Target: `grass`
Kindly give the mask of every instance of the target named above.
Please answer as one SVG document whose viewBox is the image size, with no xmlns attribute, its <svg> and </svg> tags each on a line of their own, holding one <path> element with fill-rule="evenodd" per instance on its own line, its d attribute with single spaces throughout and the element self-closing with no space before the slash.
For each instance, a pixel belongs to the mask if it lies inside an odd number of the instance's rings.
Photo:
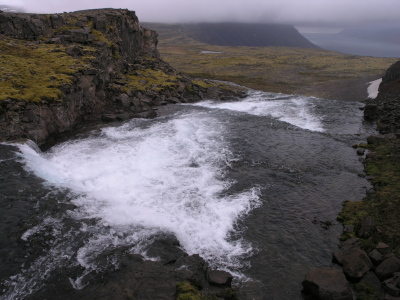
<svg viewBox="0 0 400 300">
<path fill-rule="evenodd" d="M 370 216 L 374 218 L 377 225 L 377 230 L 369 240 L 362 240 L 364 247 L 367 251 L 371 250 L 377 243 L 381 241 L 388 244 L 392 249 L 396 256 L 400 258 L 400 153 L 400 141 L 397 139 L 386 139 L 378 145 L 362 145 L 370 151 L 376 152 L 379 158 L 373 159 L 368 159 L 365 168 L 366 175 L 371 176 L 375 192 L 370 194 L 361 201 L 351 202 L 345 202 L 342 211 L 339 216 L 339 220 L 347 224 L 355 225 L 356 231 L 360 228 L 361 220 L 366 216 Z"/>
<path fill-rule="evenodd" d="M 199 42 L 173 27 L 166 27 L 161 24 L 151 24 L 151 29 L 155 29 L 159 34 L 159 49 L 162 58 L 178 70 L 193 76 L 220 80 L 229 81 L 252 88 L 270 92 L 279 92 L 289 94 L 299 94 L 308 96 L 329 97 L 326 85 L 339 85 L 344 81 L 381 76 L 396 59 L 388 58 L 364 57 L 317 49 L 278 47 L 233 47 L 213 46 Z M 205 50 L 219 52 L 210 54 L 201 52 Z"/>
<path fill-rule="evenodd" d="M 169 75 L 162 71 L 163 70 L 144 69 L 125 75 L 126 79 L 125 80 L 126 85 L 122 88 L 124 92 L 128 92 L 128 90 L 136 90 L 140 91 L 153 90 L 158 91 L 172 89 L 176 88 L 179 85 L 178 80 L 181 76 L 175 76 Z"/>
<path fill-rule="evenodd" d="M 30 102 L 57 101 L 61 99 L 62 95 L 60 88 L 64 85 L 69 85 L 73 82 L 75 73 L 80 70 L 88 66 L 86 59 L 76 59 L 66 53 L 65 47 L 60 45 L 44 44 L 28 44 L 24 41 L 13 39 L 3 37 L 0 41 L 0 79 L 2 87 L 0 93 L 0 102 L 9 98 L 23 100 Z"/>
</svg>

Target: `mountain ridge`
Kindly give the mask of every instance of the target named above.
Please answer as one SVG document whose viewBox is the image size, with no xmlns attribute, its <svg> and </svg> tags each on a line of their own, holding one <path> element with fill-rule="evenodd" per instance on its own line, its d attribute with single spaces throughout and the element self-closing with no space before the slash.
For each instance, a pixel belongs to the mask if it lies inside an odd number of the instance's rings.
<svg viewBox="0 0 400 300">
<path fill-rule="evenodd" d="M 238 46 L 261 47 L 277 46 L 280 47 L 289 47 L 312 48 L 318 49 L 320 48 L 312 43 L 299 33 L 297 29 L 292 25 L 273 24 L 263 23 L 237 23 L 233 22 L 213 23 L 178 23 L 174 24 L 160 23 L 145 23 L 143 25 L 162 34 L 166 34 L 171 36 L 175 33 L 176 36 L 185 35 L 195 40 L 206 44 L 218 46 Z"/>
</svg>

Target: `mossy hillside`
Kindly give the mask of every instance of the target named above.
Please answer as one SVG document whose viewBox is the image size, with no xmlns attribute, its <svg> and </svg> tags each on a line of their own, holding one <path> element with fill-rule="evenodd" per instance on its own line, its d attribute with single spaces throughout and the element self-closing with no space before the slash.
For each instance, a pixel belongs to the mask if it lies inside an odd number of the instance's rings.
<svg viewBox="0 0 400 300">
<path fill-rule="evenodd" d="M 217 297 L 213 296 L 206 296 L 202 294 L 200 290 L 189 282 L 187 281 L 182 281 L 177 284 L 177 289 L 175 297 L 176 300 L 216 300 L 218 299 L 233 300 L 237 299 L 235 293 L 231 288 L 227 288 L 223 291 L 222 291 L 216 295 L 218 295 Z"/>
<path fill-rule="evenodd" d="M 256 48 L 246 47 L 227 47 L 203 46 L 204 49 L 223 53 L 202 53 L 200 48 L 197 52 L 182 51 L 175 46 L 171 48 L 165 46 L 160 48 L 160 53 L 164 59 L 177 69 L 194 76 L 202 76 L 213 79 L 233 81 L 233 82 L 253 88 L 268 91 L 290 93 L 301 92 L 303 86 L 312 84 L 317 85 L 329 82 L 366 77 L 383 73 L 385 69 L 393 63 L 395 59 L 364 57 L 341 54 L 336 52 L 312 49 L 273 47 Z"/>
<path fill-rule="evenodd" d="M 178 87 L 181 76 L 169 75 L 160 69 L 144 69 L 130 73 L 125 74 L 125 84 L 122 90 L 127 93 L 129 90 L 142 91 L 146 91 L 150 90 L 157 91 L 169 90 Z"/>
<path fill-rule="evenodd" d="M 62 95 L 60 87 L 64 85 L 70 85 L 74 79 L 74 74 L 83 69 L 88 67 L 88 61 L 91 57 L 90 55 L 81 59 L 74 58 L 66 53 L 66 49 L 63 45 L 58 45 L 38 43 L 27 43 L 23 41 L 3 37 L 0 41 L 0 78 L 1 82 L 0 101 L 10 98 L 22 100 L 29 102 L 56 101 L 61 99 Z"/>
<path fill-rule="evenodd" d="M 300 94 L 310 96 L 325 97 L 329 96 L 325 86 L 339 84 L 351 80 L 381 76 L 396 59 L 392 58 L 385 58 L 367 57 L 343 54 L 338 52 L 317 49 L 278 47 L 233 47 L 213 46 L 198 41 L 176 28 L 159 24 L 151 24 L 151 28 L 156 30 L 159 34 L 159 41 L 158 48 L 162 58 L 178 70 L 193 76 L 234 82 L 238 84 L 265 91 L 292 94 Z M 203 53 L 204 50 L 221 53 Z"/>
<path fill-rule="evenodd" d="M 177 285 L 176 300 L 207 300 L 200 292 L 197 288 L 186 281 L 182 281 L 184 282 L 179 282 Z"/>
<path fill-rule="evenodd" d="M 400 153 L 400 141 L 397 139 L 385 139 L 378 145 L 362 145 L 370 151 L 377 153 L 374 159 L 367 159 L 365 169 L 366 174 L 371 177 L 375 192 L 371 193 L 361 201 L 353 202 L 345 202 L 342 211 L 339 216 L 339 220 L 346 224 L 354 225 L 357 232 L 360 227 L 361 222 L 364 217 L 369 216 L 373 217 L 377 225 L 377 230 L 372 237 L 366 240 L 361 240 L 366 250 L 371 250 L 379 242 L 385 242 L 390 246 L 397 257 L 400 257 Z"/>
<path fill-rule="evenodd" d="M 128 93 L 131 91 L 139 91 L 143 92 L 150 91 L 164 92 L 173 90 L 179 87 L 182 76 L 180 75 L 171 75 L 166 73 L 161 69 L 149 69 L 143 69 L 126 74 L 122 75 L 125 79 L 123 81 L 125 84 L 122 89 L 123 92 Z M 230 90 L 234 89 L 232 86 L 221 82 L 205 81 L 206 80 L 194 79 L 196 80 L 191 80 L 190 84 L 186 86 L 186 91 L 196 93 L 195 88 L 201 88 L 206 89 L 215 87 L 215 88 Z"/>
</svg>

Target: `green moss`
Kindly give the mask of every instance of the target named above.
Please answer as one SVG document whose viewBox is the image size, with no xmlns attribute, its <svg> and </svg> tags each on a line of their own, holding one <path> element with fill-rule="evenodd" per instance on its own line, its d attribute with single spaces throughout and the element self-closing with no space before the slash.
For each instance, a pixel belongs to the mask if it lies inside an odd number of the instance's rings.
<svg viewBox="0 0 400 300">
<path fill-rule="evenodd" d="M 6 40 L 4 39 L 0 41 L 0 77 L 2 87 L 0 91 L 0 102 L 8 98 L 24 100 L 29 102 L 56 101 L 63 97 L 59 87 L 66 85 L 70 85 L 73 80 L 73 75 L 79 70 L 85 67 L 85 61 L 75 59 L 65 52 L 65 47 L 57 45 L 43 44 L 28 46 L 22 41 L 11 39 Z"/>
<path fill-rule="evenodd" d="M 359 293 L 357 297 L 357 300 L 377 300 L 381 299 L 381 297 L 379 293 L 370 285 L 364 282 L 361 282 L 354 285 L 354 289 Z"/>
<path fill-rule="evenodd" d="M 204 300 L 207 299 L 203 297 L 198 289 L 186 281 L 177 284 L 176 300 Z"/>
<path fill-rule="evenodd" d="M 91 33 L 94 37 L 95 41 L 102 41 L 106 43 L 108 47 L 112 47 L 114 44 L 114 47 L 116 47 L 113 42 L 108 39 L 103 33 L 95 29 L 91 29 Z"/>
<path fill-rule="evenodd" d="M 212 84 L 211 84 L 202 80 L 193 80 L 192 83 L 201 87 L 205 88 L 209 88 L 210 87 L 214 85 Z"/>
<path fill-rule="evenodd" d="M 372 249 L 377 243 L 381 241 L 390 245 L 396 255 L 400 257 L 400 218 L 398 217 L 400 214 L 400 154 L 400 140 L 396 139 L 386 139 L 378 145 L 366 145 L 367 150 L 377 152 L 378 158 L 372 159 L 367 159 L 365 167 L 366 174 L 372 177 L 375 192 L 371 193 L 361 201 L 353 202 L 345 202 L 342 211 L 339 216 L 340 220 L 345 224 L 351 224 L 355 226 L 356 232 L 360 226 L 363 217 L 368 216 L 374 217 L 378 229 L 369 240 L 361 240 L 363 247 L 367 250 Z"/>
<path fill-rule="evenodd" d="M 218 299 L 217 297 L 209 296 L 204 296 L 199 290 L 199 289 L 187 281 L 182 281 L 177 284 L 175 298 L 177 300 L 217 300 L 222 298 L 225 299 L 236 299 L 235 294 L 233 290 L 229 288 L 223 291 L 223 295 L 218 295 Z"/>
<path fill-rule="evenodd" d="M 126 84 L 123 88 L 124 93 L 130 90 L 138 90 L 143 91 L 150 90 L 154 90 L 158 91 L 172 89 L 176 88 L 178 86 L 178 82 L 179 76 L 169 75 L 160 70 L 144 69 L 146 70 L 140 70 L 135 73 L 127 74 L 125 79 Z"/>
</svg>

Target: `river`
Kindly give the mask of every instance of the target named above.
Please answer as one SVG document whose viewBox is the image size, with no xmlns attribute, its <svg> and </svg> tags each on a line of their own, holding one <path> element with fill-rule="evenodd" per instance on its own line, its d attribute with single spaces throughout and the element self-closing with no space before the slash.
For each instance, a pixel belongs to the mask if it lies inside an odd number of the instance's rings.
<svg viewBox="0 0 400 300">
<path fill-rule="evenodd" d="M 374 130 L 371 124 L 363 122 L 361 103 L 336 101 L 255 91 L 250 91 L 248 97 L 238 101 L 205 101 L 193 104 L 170 105 L 159 108 L 159 117 L 151 120 L 136 119 L 106 127 L 97 128 L 63 142 L 43 152 L 30 143 L 18 145 L 0 144 L 1 228 L 1 250 L 0 290 L 2 299 L 22 299 L 39 290 L 61 269 L 80 269 L 70 281 L 75 288 L 83 288 L 89 275 L 102 267 L 101 254 L 108 251 L 117 253 L 109 264 L 117 264 L 118 248 L 123 248 L 153 260 L 147 249 L 160 233 L 174 234 L 185 252 L 200 255 L 213 267 L 226 270 L 235 275 L 235 286 L 241 299 L 301 299 L 301 281 L 310 268 L 331 265 L 331 254 L 337 247 L 342 226 L 336 220 L 342 201 L 361 200 L 370 186 L 363 176 L 363 167 L 351 145 L 364 141 Z"/>
</svg>

